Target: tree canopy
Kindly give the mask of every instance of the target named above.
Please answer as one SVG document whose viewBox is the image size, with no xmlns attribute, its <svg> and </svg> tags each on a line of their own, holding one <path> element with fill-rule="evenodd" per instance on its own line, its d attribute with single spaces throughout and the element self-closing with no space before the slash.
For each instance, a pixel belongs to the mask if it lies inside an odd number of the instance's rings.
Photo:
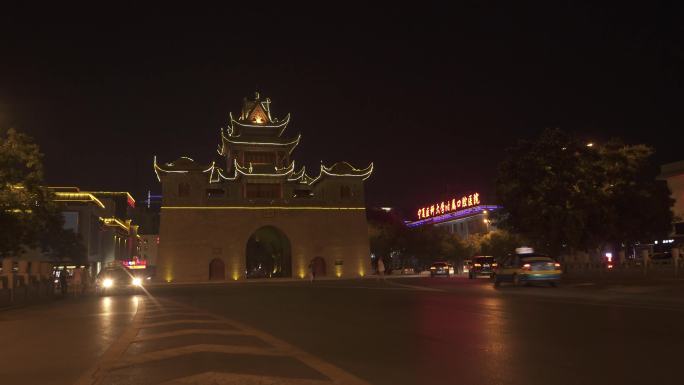
<svg viewBox="0 0 684 385">
<path fill-rule="evenodd" d="M 670 192 L 664 182 L 656 180 L 656 169 L 649 163 L 653 150 L 646 145 L 628 145 L 617 139 L 601 144 L 588 145 L 575 137 L 558 129 L 547 129 L 535 140 L 522 141 L 507 150 L 506 159 L 501 163 L 496 184 L 497 196 L 506 213 L 498 225 L 532 240 L 536 247 L 555 253 L 561 252 L 564 248 L 586 250 L 598 247 L 608 242 L 621 243 L 666 236 L 670 229 L 672 220 Z"/>
<path fill-rule="evenodd" d="M 63 218 L 50 193 L 43 185 L 43 176 L 42 155 L 38 147 L 30 137 L 13 129 L 0 130 L 0 229 L 0 257 L 18 256 L 28 248 L 39 247 L 50 256 L 56 258 L 70 258 L 77 260 L 84 258 L 84 250 L 76 234 L 63 228 Z"/>
</svg>

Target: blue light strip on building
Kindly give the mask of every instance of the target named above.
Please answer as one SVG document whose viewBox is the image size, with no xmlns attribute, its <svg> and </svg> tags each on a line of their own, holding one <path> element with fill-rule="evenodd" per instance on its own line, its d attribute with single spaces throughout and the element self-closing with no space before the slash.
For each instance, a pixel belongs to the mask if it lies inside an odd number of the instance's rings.
<svg viewBox="0 0 684 385">
<path fill-rule="evenodd" d="M 486 210 L 489 211 L 493 211 L 501 208 L 501 206 L 491 205 L 481 205 L 473 207 L 441 215 L 412 222 L 408 222 L 406 225 L 410 228 L 416 227 L 427 224 L 432 224 L 444 222 L 451 220 L 462 218 L 474 215 L 481 213 Z"/>
</svg>

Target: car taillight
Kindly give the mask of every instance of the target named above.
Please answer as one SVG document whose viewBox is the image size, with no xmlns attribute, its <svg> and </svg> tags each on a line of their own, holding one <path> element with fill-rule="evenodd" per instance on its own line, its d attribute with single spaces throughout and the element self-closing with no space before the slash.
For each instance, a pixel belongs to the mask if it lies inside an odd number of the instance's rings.
<svg viewBox="0 0 684 385">
<path fill-rule="evenodd" d="M 529 263 L 525 263 L 524 265 L 523 263 L 522 270 L 531 270 L 531 265 Z"/>
<path fill-rule="evenodd" d="M 493 263 L 492 265 L 493 267 L 497 267 L 499 265 L 497 263 Z"/>
<path fill-rule="evenodd" d="M 475 267 L 479 267 L 482 265 L 478 263 L 475 263 L 474 265 Z"/>
</svg>

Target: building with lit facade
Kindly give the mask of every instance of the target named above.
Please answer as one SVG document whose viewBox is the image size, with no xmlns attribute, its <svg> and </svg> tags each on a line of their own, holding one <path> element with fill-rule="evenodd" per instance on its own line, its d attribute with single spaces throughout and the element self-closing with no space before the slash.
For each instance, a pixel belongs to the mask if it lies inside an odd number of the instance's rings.
<svg viewBox="0 0 684 385">
<path fill-rule="evenodd" d="M 684 238 L 684 161 L 677 162 L 666 164 L 661 166 L 661 173 L 658 179 L 666 181 L 671 193 L 671 196 L 675 201 L 674 205 L 672 209 L 675 219 L 674 228 L 674 234 L 676 238 Z"/>
<path fill-rule="evenodd" d="M 321 164 L 316 176 L 310 176 L 303 166 L 298 168 L 291 156 L 302 136 L 285 136 L 291 115 L 278 119 L 271 115 L 271 100 L 257 95 L 245 100 L 236 120 L 230 112 L 226 128 L 221 128 L 218 149 L 219 160 L 203 164 L 185 156 L 172 162 L 159 164 L 155 158 L 154 169 L 162 185 L 162 202 L 157 263 L 157 279 L 185 282 L 263 277 L 307 277 L 311 266 L 321 276 L 352 277 L 367 274 L 370 268 L 370 253 L 365 212 L 364 182 L 371 174 L 373 165 L 359 170 L 345 161 L 328 166 Z"/>
<path fill-rule="evenodd" d="M 460 196 L 436 202 L 419 208 L 416 211 L 414 219 L 406 222 L 407 226 L 411 228 L 430 224 L 441 227 L 447 228 L 449 232 L 455 234 L 464 239 L 472 235 L 479 234 L 485 234 L 494 229 L 493 225 L 490 218 L 490 214 L 502 207 L 485 203 L 480 193 L 476 192 L 474 193 Z"/>
<path fill-rule="evenodd" d="M 90 270 L 90 274 L 97 274 L 104 266 L 119 263 L 130 259 L 138 255 L 140 239 L 138 235 L 138 226 L 134 224 L 130 218 L 130 212 L 135 206 L 135 201 L 128 192 L 82 191 L 76 187 L 49 187 L 64 218 L 64 228 L 72 230 L 79 236 L 84 247 L 87 260 L 83 262 Z M 38 249 L 28 250 L 22 258 L 33 260 L 47 260 Z M 68 263 L 75 261 L 64 261 Z"/>
</svg>

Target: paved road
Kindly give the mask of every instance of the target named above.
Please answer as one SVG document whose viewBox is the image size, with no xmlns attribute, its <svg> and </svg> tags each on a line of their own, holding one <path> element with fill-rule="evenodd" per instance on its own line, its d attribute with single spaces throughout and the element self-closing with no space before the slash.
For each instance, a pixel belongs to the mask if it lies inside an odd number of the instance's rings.
<svg viewBox="0 0 684 385">
<path fill-rule="evenodd" d="M 620 281 L 597 285 L 580 281 L 569 282 L 558 289 L 543 287 L 503 287 L 495 290 L 486 280 L 410 278 L 379 281 L 370 279 L 347 281 L 283 282 L 151 287 L 149 296 L 117 296 L 64 302 L 47 306 L 0 312 L 0 380 L 4 384 L 24 383 L 35 375 L 54 380 L 33 383 L 174 384 L 484 384 L 679 384 L 684 373 L 684 281 L 667 280 L 638 285 Z M 80 336 L 65 355 L 43 354 L 36 368 L 4 364 L 31 357 L 29 353 L 75 334 Z"/>
</svg>

